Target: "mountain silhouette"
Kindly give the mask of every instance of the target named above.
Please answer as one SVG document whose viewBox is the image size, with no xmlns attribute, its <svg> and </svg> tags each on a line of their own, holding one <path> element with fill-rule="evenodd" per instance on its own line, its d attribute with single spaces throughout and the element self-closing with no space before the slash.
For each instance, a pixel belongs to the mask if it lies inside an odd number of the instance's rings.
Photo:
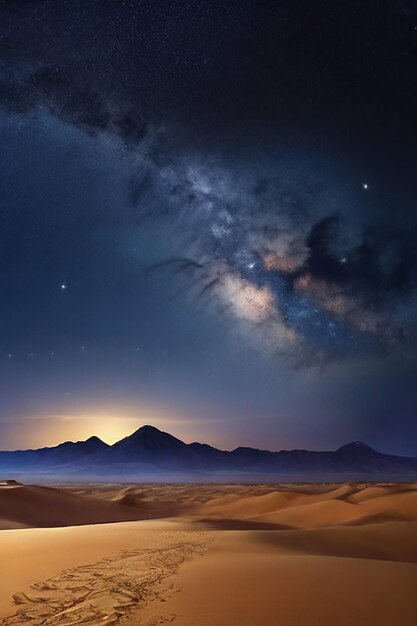
<svg viewBox="0 0 417 626">
<path fill-rule="evenodd" d="M 164 469 L 181 469 L 185 467 L 198 467 L 198 458 L 192 448 L 177 438 L 150 425 L 144 425 L 136 431 L 95 456 L 91 460 L 95 463 L 100 462 L 111 463 L 135 462 L 146 463 Z"/>
<path fill-rule="evenodd" d="M 381 479 L 391 477 L 417 477 L 417 458 L 403 457 L 381 453 L 360 441 L 351 442 L 333 451 L 283 450 L 277 452 L 247 447 L 239 447 L 231 451 L 220 450 L 204 443 L 194 442 L 189 445 L 170 434 L 146 424 L 130 435 L 110 446 L 97 437 L 92 437 L 84 441 L 66 442 L 54 447 L 12 452 L 0 452 L 0 471 L 2 475 L 14 473 L 21 475 L 33 472 L 80 478 L 84 476 L 108 479 L 113 476 L 123 480 L 169 476 L 180 474 L 185 477 L 217 477 L 268 476 L 291 480 L 294 476 L 307 478 L 328 477 L 333 480 L 339 476 L 343 479 L 358 477 Z"/>
<path fill-rule="evenodd" d="M 93 436 L 86 440 L 74 442 L 68 441 L 53 447 L 48 447 L 32 450 L 19 450 L 11 452 L 4 452 L 0 451 L 0 469 L 4 466 L 12 468 L 14 467 L 18 468 L 21 466 L 28 467 L 32 466 L 36 468 L 44 466 L 56 465 L 58 466 L 76 461 L 111 447 L 97 437 Z"/>
<path fill-rule="evenodd" d="M 340 454 L 349 455 L 359 457 L 364 457 L 377 456 L 381 454 L 360 440 L 343 445 L 336 451 Z"/>
</svg>

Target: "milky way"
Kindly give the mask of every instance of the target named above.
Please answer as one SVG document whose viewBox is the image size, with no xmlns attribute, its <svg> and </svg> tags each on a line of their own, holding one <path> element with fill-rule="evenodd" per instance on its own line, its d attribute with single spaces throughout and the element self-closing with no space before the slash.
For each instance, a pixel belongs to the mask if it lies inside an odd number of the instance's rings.
<svg viewBox="0 0 417 626">
<path fill-rule="evenodd" d="M 313 365 L 314 360 L 360 353 L 374 349 L 393 348 L 409 335 L 410 330 L 395 310 L 397 298 L 413 295 L 416 258 L 411 238 L 401 231 L 396 233 L 381 225 L 369 226 L 349 248 L 343 240 L 345 226 L 339 216 L 331 215 L 314 222 L 318 200 L 310 190 L 303 191 L 303 183 L 299 181 L 297 188 L 287 189 L 281 185 L 279 179 L 263 181 L 262 185 L 254 179 L 243 182 L 228 178 L 225 169 L 191 165 L 178 171 L 173 168 L 158 174 L 170 182 L 169 197 L 173 197 L 171 210 L 177 210 L 177 219 L 187 225 L 189 241 L 184 248 L 194 255 L 187 258 L 172 258 L 155 265 L 153 269 L 166 269 L 181 274 L 195 289 L 196 297 L 218 301 L 218 312 L 234 315 L 249 334 L 273 351 L 307 358 Z"/>
<path fill-rule="evenodd" d="M 363 3 L 291 2 L 187 2 L 147 3 L 73 0 L 65 3 L 7 1 L 0 7 L 0 130 L 4 148 L 0 174 L 3 197 L 0 237 L 0 318 L 1 416 L 12 440 L 18 442 L 17 427 L 34 419 L 68 420 L 70 416 L 121 406 L 130 419 L 145 407 L 161 404 L 208 440 L 213 436 L 265 445 L 272 437 L 277 445 L 336 445 L 351 437 L 401 451 L 415 451 L 407 432 L 415 433 L 416 295 L 415 133 L 416 13 L 412 2 Z"/>
</svg>

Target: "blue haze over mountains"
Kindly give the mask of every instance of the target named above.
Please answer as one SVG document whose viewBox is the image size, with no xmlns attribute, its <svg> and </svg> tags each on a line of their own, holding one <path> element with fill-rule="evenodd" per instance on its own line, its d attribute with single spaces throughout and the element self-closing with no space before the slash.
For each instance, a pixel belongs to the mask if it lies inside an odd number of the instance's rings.
<svg viewBox="0 0 417 626">
<path fill-rule="evenodd" d="M 113 445 L 108 445 L 97 437 L 92 437 L 84 441 L 62 443 L 58 446 L 34 450 L 0 451 L 0 476 L 7 478 L 17 477 L 50 481 L 85 481 L 116 480 L 126 482 L 180 481 L 231 480 L 241 481 L 272 480 L 286 481 L 343 480 L 412 480 L 417 478 L 417 458 L 397 456 L 381 453 L 358 441 L 347 444 L 334 451 L 282 450 L 277 452 L 247 447 L 239 447 L 231 451 L 220 450 L 209 445 L 196 442 L 187 444 L 175 437 L 152 426 L 146 425 Z"/>
</svg>

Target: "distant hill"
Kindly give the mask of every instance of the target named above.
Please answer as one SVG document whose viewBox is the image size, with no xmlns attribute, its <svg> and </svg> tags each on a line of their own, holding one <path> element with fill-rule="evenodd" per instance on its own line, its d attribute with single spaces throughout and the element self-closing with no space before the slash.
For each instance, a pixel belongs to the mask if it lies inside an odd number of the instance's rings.
<svg viewBox="0 0 417 626">
<path fill-rule="evenodd" d="M 364 478 L 387 479 L 391 477 L 417 478 L 417 458 L 403 457 L 380 453 L 362 442 L 349 443 L 334 451 L 285 450 L 276 452 L 247 447 L 239 447 L 231 451 L 225 451 L 197 442 L 187 444 L 173 436 L 147 424 L 127 437 L 110 446 L 96 437 L 77 442 L 66 442 L 54 447 L 12 452 L 0 452 L 0 478 L 33 474 L 59 478 L 89 479 L 148 480 L 155 480 L 179 477 L 183 479 L 199 478 L 220 479 L 224 476 L 249 479 L 275 477 L 280 480 L 309 479 L 314 480 L 338 477 L 342 480 Z"/>
<path fill-rule="evenodd" d="M 110 447 L 97 437 L 94 436 L 84 441 L 72 442 L 68 441 L 53 447 L 48 447 L 32 450 L 20 450 L 9 452 L 0 451 L 0 470 L 4 467 L 16 468 L 23 467 L 28 468 L 32 467 L 36 468 L 44 466 L 60 466 L 64 464 L 73 462 L 103 450 Z"/>
</svg>

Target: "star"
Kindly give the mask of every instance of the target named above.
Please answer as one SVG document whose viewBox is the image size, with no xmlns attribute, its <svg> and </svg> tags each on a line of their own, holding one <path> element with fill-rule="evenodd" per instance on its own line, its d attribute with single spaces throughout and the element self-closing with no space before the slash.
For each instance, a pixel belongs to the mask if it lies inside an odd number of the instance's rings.
<svg viewBox="0 0 417 626">
<path fill-rule="evenodd" d="M 67 288 L 67 287 L 66 283 L 62 283 L 60 287 L 62 291 L 66 290 Z"/>
<path fill-rule="evenodd" d="M 368 183 L 365 182 L 362 184 L 362 188 L 365 190 L 369 189 L 368 188 Z"/>
</svg>

